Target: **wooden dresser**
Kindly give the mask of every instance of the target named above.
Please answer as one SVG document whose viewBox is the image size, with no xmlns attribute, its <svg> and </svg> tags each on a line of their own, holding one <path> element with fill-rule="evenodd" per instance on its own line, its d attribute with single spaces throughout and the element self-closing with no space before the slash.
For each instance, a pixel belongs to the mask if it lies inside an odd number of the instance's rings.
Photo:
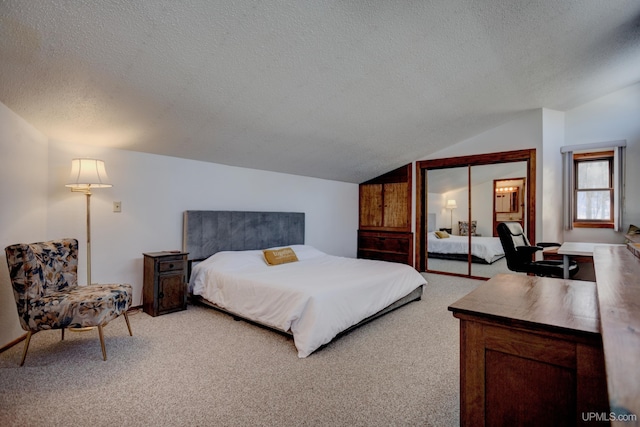
<svg viewBox="0 0 640 427">
<path fill-rule="evenodd" d="M 187 301 L 187 286 L 186 282 L 187 266 L 187 253 L 181 252 L 154 252 L 144 254 L 143 297 L 143 310 L 148 314 L 155 317 L 163 314 L 186 309 Z"/>
<path fill-rule="evenodd" d="M 364 230 L 358 230 L 358 258 L 362 258 L 398 262 L 413 265 L 413 233 L 368 231 Z"/>
<path fill-rule="evenodd" d="M 609 414 L 602 342 L 600 332 L 595 283 L 520 275 L 500 274 L 479 286 L 476 290 L 448 307 L 460 321 L 461 371 L 461 426 L 533 425 L 574 425 L 589 424 L 592 414 Z"/>
<path fill-rule="evenodd" d="M 359 185 L 359 219 L 358 242 L 358 257 L 405 263 L 413 266 L 413 234 L 411 230 L 411 216 L 412 164 L 402 167 Z"/>
</svg>

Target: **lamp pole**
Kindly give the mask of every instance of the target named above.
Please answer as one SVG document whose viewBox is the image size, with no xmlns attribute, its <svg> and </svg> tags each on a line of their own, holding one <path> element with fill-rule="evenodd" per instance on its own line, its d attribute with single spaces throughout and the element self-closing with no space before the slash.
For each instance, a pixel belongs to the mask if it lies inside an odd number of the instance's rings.
<svg viewBox="0 0 640 427">
<path fill-rule="evenodd" d="M 85 192 L 86 196 L 86 224 L 87 246 L 86 250 L 87 252 L 87 285 L 91 285 L 91 236 L 90 213 L 90 201 L 91 193 L 90 188 Z"/>
<path fill-rule="evenodd" d="M 450 214 L 451 216 L 450 223 L 451 229 L 452 234 L 453 232 L 453 225 L 452 227 L 453 222 L 452 220 L 453 208 L 450 208 L 451 214 Z"/>
</svg>

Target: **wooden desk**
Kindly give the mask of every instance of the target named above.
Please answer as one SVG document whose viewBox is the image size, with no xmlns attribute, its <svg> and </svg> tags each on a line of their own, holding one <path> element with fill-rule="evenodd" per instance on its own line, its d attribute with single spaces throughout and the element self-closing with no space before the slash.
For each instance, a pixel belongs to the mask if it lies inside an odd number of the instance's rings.
<svg viewBox="0 0 640 427">
<path fill-rule="evenodd" d="M 570 256 L 583 256 L 592 257 L 595 246 L 618 246 L 622 247 L 625 245 L 582 242 L 564 242 L 557 251 L 558 254 L 563 255 L 563 276 L 565 279 L 569 278 L 569 274 Z"/>
<path fill-rule="evenodd" d="M 622 418 L 612 422 L 613 425 L 628 426 L 640 426 L 640 259 L 625 247 L 596 247 L 594 254 L 599 308 L 601 315 L 601 327 L 606 365 L 609 399 L 612 413 L 618 414 Z M 624 414 L 630 414 L 629 422 L 623 419 Z"/>
<path fill-rule="evenodd" d="M 585 424 L 588 414 L 608 414 L 609 409 L 595 285 L 591 282 L 536 277 L 532 276 L 502 274 L 494 277 L 449 307 L 455 317 L 460 318 L 461 372 L 461 426 L 528 425 L 572 425 Z"/>
</svg>

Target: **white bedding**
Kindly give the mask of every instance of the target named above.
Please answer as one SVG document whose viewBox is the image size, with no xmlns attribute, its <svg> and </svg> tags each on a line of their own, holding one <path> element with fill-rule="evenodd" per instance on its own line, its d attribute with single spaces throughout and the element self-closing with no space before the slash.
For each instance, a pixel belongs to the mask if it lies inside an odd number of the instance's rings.
<svg viewBox="0 0 640 427">
<path fill-rule="evenodd" d="M 425 279 L 413 268 L 404 264 L 331 256 L 307 245 L 293 245 L 293 249 L 300 261 L 268 267 L 261 251 L 220 252 L 194 266 L 189 285 L 191 292 L 233 313 L 275 328 L 292 333 L 299 357 L 304 358 L 323 345 L 329 342 L 339 333 L 372 315 L 426 283 Z"/>
<path fill-rule="evenodd" d="M 434 232 L 428 232 L 428 252 L 447 254 L 468 254 L 468 236 L 461 236 L 451 235 L 447 238 L 437 238 Z M 504 256 L 504 250 L 498 237 L 492 237 L 472 236 L 471 241 L 471 254 L 488 262 L 486 263 L 491 263 Z"/>
</svg>

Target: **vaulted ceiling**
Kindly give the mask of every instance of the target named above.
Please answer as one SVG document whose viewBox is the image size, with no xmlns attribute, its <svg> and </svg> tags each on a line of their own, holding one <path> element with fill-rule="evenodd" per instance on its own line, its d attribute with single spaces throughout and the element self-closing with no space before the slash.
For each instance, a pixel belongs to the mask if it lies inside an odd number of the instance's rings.
<svg viewBox="0 0 640 427">
<path fill-rule="evenodd" d="M 1 0 L 0 5 L 0 101 L 52 139 L 124 149 L 349 182 L 361 182 L 513 119 L 523 112 L 541 107 L 565 110 L 640 81 L 640 3 L 636 0 L 495 0 L 387 1 L 147 0 Z"/>
</svg>

